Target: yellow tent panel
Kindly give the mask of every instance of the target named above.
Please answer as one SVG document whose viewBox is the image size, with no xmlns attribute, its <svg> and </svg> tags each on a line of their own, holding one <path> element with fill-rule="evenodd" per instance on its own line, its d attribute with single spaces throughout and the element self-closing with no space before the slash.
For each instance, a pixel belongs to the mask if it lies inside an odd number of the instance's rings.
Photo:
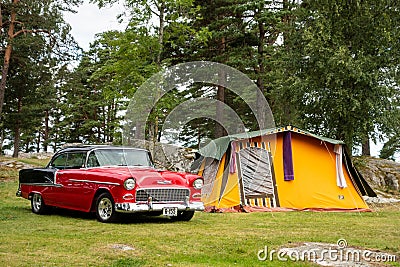
<svg viewBox="0 0 400 267">
<path fill-rule="evenodd" d="M 227 208 L 236 206 L 240 205 L 240 197 L 237 172 L 232 174 L 230 172 L 228 175 L 228 181 L 219 202 L 218 207 L 223 208 Z"/>
</svg>

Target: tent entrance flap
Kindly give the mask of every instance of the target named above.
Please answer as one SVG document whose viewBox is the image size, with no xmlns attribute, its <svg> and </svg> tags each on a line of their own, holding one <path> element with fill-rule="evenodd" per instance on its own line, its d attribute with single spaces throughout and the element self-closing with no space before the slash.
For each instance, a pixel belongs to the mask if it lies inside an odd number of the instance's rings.
<svg viewBox="0 0 400 267">
<path fill-rule="evenodd" d="M 211 158 L 207 158 L 203 167 L 203 171 L 202 175 L 204 178 L 204 185 L 202 189 L 202 201 L 207 205 L 216 205 L 218 197 L 217 196 L 218 192 L 216 192 L 214 188 L 217 188 L 220 180 L 215 178 L 218 176 L 219 162 L 218 160 Z"/>
<path fill-rule="evenodd" d="M 239 156 L 240 171 L 239 180 L 239 184 L 241 185 L 242 201 L 243 204 L 251 206 L 266 207 L 274 207 L 279 206 L 277 199 L 270 152 L 262 148 L 254 147 L 249 147 L 242 149 L 238 152 Z"/>
</svg>

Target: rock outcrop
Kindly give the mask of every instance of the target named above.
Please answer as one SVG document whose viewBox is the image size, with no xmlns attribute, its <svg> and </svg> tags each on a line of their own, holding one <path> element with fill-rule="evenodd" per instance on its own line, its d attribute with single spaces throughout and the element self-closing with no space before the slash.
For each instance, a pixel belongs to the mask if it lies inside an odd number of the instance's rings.
<svg viewBox="0 0 400 267">
<path fill-rule="evenodd" d="M 154 163 L 156 167 L 162 169 L 166 169 L 174 171 L 185 172 L 189 172 L 193 161 L 195 157 L 195 150 L 189 148 L 181 147 L 173 145 L 161 143 L 155 143 L 147 141 L 141 140 L 136 140 L 132 142 L 132 146 L 139 148 L 143 148 L 148 150 L 152 153 Z"/>
<path fill-rule="evenodd" d="M 28 168 L 34 168 L 35 166 L 25 163 L 12 159 L 11 159 L 9 160 L 8 160 L 0 162 L 0 167 L 4 167 L 14 169 L 19 169 L 17 170 Z"/>
<path fill-rule="evenodd" d="M 374 190 L 378 196 L 377 198 L 371 198 L 369 197 L 365 198 L 368 203 L 387 203 L 400 202 L 400 163 L 395 162 L 390 160 L 381 159 L 372 157 L 354 157 L 353 161 L 356 167 L 369 184 Z"/>
<path fill-rule="evenodd" d="M 372 187 L 380 189 L 387 190 L 395 191 L 399 192 L 400 170 L 400 163 L 389 160 L 382 159 L 370 157 L 357 157 L 353 159 L 357 168 L 363 176 L 369 183 Z"/>
</svg>

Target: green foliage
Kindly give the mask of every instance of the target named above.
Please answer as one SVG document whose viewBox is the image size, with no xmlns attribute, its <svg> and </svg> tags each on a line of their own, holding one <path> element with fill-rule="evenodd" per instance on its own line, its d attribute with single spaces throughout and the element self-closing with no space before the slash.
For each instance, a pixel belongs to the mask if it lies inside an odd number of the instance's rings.
<svg viewBox="0 0 400 267">
<path fill-rule="evenodd" d="M 127 5 L 132 9 L 132 20 L 139 25 L 146 25 L 153 14 L 165 20 L 162 43 L 158 43 L 161 29 L 154 25 L 156 32 L 153 45 L 148 45 L 155 59 L 160 49 L 162 53 L 162 62 L 167 65 L 193 60 L 207 60 L 225 63 L 242 71 L 255 81 L 270 103 L 278 125 L 293 124 L 330 137 L 345 140 L 351 148 L 369 138 L 376 140 L 381 137 L 376 133 L 376 129 L 380 129 L 380 134 L 388 133 L 389 118 L 399 118 L 393 112 L 392 101 L 397 93 L 393 72 L 396 67 L 398 30 L 394 30 L 398 18 L 395 12 L 395 3 L 390 3 L 390 8 L 374 1 L 362 1 L 330 3 L 323 1 L 304 2 L 300 5 L 284 1 L 276 6 L 270 1 L 220 1 L 187 1 L 179 6 L 167 1 L 126 1 Z M 170 94 L 163 99 L 153 111 L 150 125 L 161 125 L 166 113 L 178 103 L 172 104 L 178 96 L 181 103 L 191 97 L 216 97 L 216 90 L 206 86 L 192 86 L 186 96 Z M 208 119 L 196 119 L 185 126 L 180 138 L 189 145 L 195 139 L 213 136 L 215 129 Z M 248 117 L 249 111 L 247 105 L 237 96 L 225 90 L 222 101 L 235 109 L 250 130 L 256 128 L 254 117 Z"/>
<path fill-rule="evenodd" d="M 14 156 L 18 156 L 18 151 L 22 148 L 26 151 L 39 150 L 41 142 L 48 142 L 48 134 L 43 132 L 42 122 L 50 107 L 54 107 L 54 101 L 53 96 L 55 91 L 54 87 L 57 82 L 54 78 L 59 70 L 65 63 L 75 58 L 74 53 L 77 49 L 76 43 L 69 34 L 70 27 L 63 20 L 62 11 L 68 11 L 81 2 L 80 0 L 68 1 L 60 0 L 58 1 L 20 1 L 13 4 L 9 1 L 1 5 L 1 26 L 0 33 L 2 49 L 1 59 L 5 57 L 4 48 L 11 45 L 12 49 L 7 85 L 5 89 L 5 105 L 0 130 L 6 138 L 13 140 L 14 148 Z M 14 24 L 15 28 L 11 39 L 7 33 L 12 22 L 11 15 L 15 11 L 17 20 Z"/>
<path fill-rule="evenodd" d="M 106 142 L 121 143 L 121 121 L 129 101 L 143 82 L 156 73 L 172 65 L 188 61 L 201 60 L 221 62 L 244 72 L 255 82 L 268 101 L 278 125 L 292 124 L 325 136 L 344 140 L 352 149 L 370 139 L 374 141 L 389 140 L 382 152 L 383 157 L 391 158 L 398 149 L 399 136 L 395 129 L 400 126 L 398 76 L 399 46 L 399 4 L 395 1 L 301 1 L 220 0 L 216 1 L 124 0 L 126 12 L 118 17 L 130 20 L 127 27 L 123 32 L 113 31 L 99 33 L 88 51 L 82 54 L 78 67 L 71 71 L 64 65 L 79 50 L 66 48 L 74 42 L 68 34 L 69 29 L 60 16 L 60 11 L 71 9 L 81 1 L 26 1 L 19 7 L 27 29 L 50 28 L 51 36 L 43 32 L 21 36 L 16 39 L 5 109 L 6 115 L 1 127 L 6 138 L 18 137 L 23 150 L 37 149 L 37 143 L 57 147 L 66 142 L 84 142 L 91 143 Z M 152 109 L 146 128 L 146 139 L 159 140 L 164 121 L 173 109 L 189 99 L 204 97 L 221 100 L 235 110 L 250 131 L 259 127 L 247 104 L 238 96 L 228 90 L 214 86 L 196 84 L 185 90 L 173 90 L 161 98 Z M 204 139 L 212 137 L 219 131 L 211 119 L 199 118 L 191 121 L 184 126 L 178 138 L 188 146 L 197 147 Z M 116 0 L 90 0 L 100 7 L 114 5 Z M 0 33 L 2 47 L 7 44 L 5 30 Z M 2 4 L 2 14 L 6 15 L 11 3 Z"/>
<path fill-rule="evenodd" d="M 383 147 L 380 153 L 380 158 L 394 160 L 395 158 L 395 153 L 399 151 L 400 151 L 400 138 L 398 135 L 394 135 L 396 136 L 392 136 L 387 142 L 385 142 Z"/>
<path fill-rule="evenodd" d="M 301 8 L 295 9 L 293 21 L 295 28 L 287 33 L 281 53 L 282 57 L 280 61 L 283 77 L 288 79 L 291 85 L 286 91 L 293 94 L 293 105 L 288 112 L 301 115 L 293 123 L 321 134 L 343 140 L 351 147 L 360 143 L 367 138 L 376 138 L 376 128 L 382 128 L 387 123 L 387 119 L 392 111 L 392 101 L 397 93 L 396 84 L 390 71 L 397 68 L 396 61 L 398 57 L 396 36 L 400 33 L 396 27 L 398 17 L 395 13 L 395 3 L 391 1 L 391 8 L 387 8 L 386 3 L 373 1 L 332 2 L 322 1 L 303 1 Z M 276 95 L 281 94 L 277 88 Z"/>
</svg>

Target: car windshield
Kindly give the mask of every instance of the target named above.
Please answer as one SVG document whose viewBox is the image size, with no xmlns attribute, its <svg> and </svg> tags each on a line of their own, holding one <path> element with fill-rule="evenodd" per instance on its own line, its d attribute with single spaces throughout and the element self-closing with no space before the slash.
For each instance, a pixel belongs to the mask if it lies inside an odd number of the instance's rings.
<svg viewBox="0 0 400 267">
<path fill-rule="evenodd" d="M 121 149 L 97 149 L 93 151 L 89 154 L 87 167 L 109 166 L 153 166 L 148 151 L 135 149 L 119 148 Z"/>
</svg>

